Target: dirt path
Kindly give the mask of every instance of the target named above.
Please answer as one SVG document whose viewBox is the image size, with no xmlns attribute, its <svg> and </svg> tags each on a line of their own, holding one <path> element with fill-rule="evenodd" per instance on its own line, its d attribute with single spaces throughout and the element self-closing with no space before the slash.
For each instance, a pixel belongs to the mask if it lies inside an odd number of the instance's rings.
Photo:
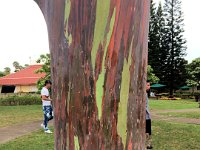
<svg viewBox="0 0 200 150">
<path fill-rule="evenodd" d="M 200 109 L 199 108 L 195 108 L 193 109 L 185 109 L 175 110 L 171 109 L 167 110 L 150 110 L 154 113 L 162 113 L 175 112 L 179 113 L 184 112 L 196 112 L 200 111 Z"/>
<path fill-rule="evenodd" d="M 38 130 L 42 128 L 40 126 L 42 122 L 43 121 L 34 121 L 36 122 L 21 124 L 19 124 L 7 127 L 0 128 L 0 144 L 2 144 L 14 139 L 16 139 L 16 138 L 27 134 Z M 52 126 L 52 122 L 50 122 L 49 125 Z"/>
<path fill-rule="evenodd" d="M 200 111 L 200 109 L 183 109 L 181 110 L 162 110 L 152 111 L 151 113 L 153 121 L 154 120 L 172 121 L 173 122 L 184 123 L 193 124 L 200 125 L 200 117 L 199 119 L 191 118 L 176 117 L 172 117 L 159 114 L 162 113 L 164 113 L 175 112 L 179 113 L 184 112 L 195 112 Z"/>
</svg>

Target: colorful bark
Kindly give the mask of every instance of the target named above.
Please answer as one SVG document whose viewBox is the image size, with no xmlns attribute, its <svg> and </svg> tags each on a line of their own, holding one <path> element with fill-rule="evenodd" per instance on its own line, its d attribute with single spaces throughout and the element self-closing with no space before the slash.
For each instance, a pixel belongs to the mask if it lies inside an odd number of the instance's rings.
<svg viewBox="0 0 200 150">
<path fill-rule="evenodd" d="M 53 85 L 53 91 L 55 118 L 55 149 L 74 149 L 78 145 L 80 149 L 86 150 L 101 149 L 144 149 L 145 131 L 145 83 L 146 79 L 147 47 L 148 22 L 149 10 L 149 1 L 145 0 L 56 0 L 35 0 L 39 5 L 46 19 L 48 28 L 51 54 L 52 61 L 51 66 Z"/>
</svg>

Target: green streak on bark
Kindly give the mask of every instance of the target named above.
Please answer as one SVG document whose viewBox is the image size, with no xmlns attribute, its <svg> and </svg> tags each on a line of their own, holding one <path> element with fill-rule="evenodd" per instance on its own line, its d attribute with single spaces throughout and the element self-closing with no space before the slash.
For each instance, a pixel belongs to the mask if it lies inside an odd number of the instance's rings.
<svg viewBox="0 0 200 150">
<path fill-rule="evenodd" d="M 118 121 L 117 128 L 118 134 L 122 137 L 122 141 L 125 149 L 127 134 L 126 135 L 127 123 L 127 111 L 128 97 L 129 93 L 130 79 L 130 73 L 129 69 L 131 65 L 132 61 L 131 56 L 131 52 L 129 54 L 128 61 L 128 63 L 126 59 L 124 59 L 124 63 L 122 75 L 121 89 L 120 92 L 120 100 L 118 114 Z M 131 51 L 132 45 L 131 43 L 130 50 Z"/>
<path fill-rule="evenodd" d="M 114 26 L 116 13 L 116 10 L 114 10 L 113 15 L 110 22 L 110 26 L 109 33 L 108 31 L 106 42 L 107 40 L 106 46 L 104 52 L 103 60 L 102 65 L 102 72 L 100 74 L 98 79 L 96 83 L 97 90 L 96 91 L 96 96 L 97 102 L 98 112 L 99 120 L 102 115 L 102 103 L 103 89 L 105 74 L 105 59 L 109 42 L 111 38 Z"/>
<path fill-rule="evenodd" d="M 93 69 L 95 69 L 95 65 L 96 55 L 98 50 L 99 44 L 103 42 L 105 34 L 106 34 L 105 31 L 107 23 L 107 21 L 109 14 L 110 4 L 110 0 L 97 0 L 96 18 L 95 27 L 94 36 L 92 52 L 91 56 L 92 58 L 92 63 Z"/>
<path fill-rule="evenodd" d="M 72 41 L 72 38 L 71 33 L 69 36 L 68 31 L 68 21 L 70 13 L 71 4 L 70 0 L 66 0 L 65 3 L 65 17 L 64 15 L 65 19 L 64 18 L 65 22 L 65 27 L 66 31 L 65 32 L 65 36 L 68 41 L 69 45 L 70 45 Z"/>
<path fill-rule="evenodd" d="M 78 139 L 78 137 L 76 135 L 74 138 L 75 148 L 75 150 L 80 150 Z"/>
<path fill-rule="evenodd" d="M 63 20 L 68 21 L 69 16 L 70 12 L 71 3 L 70 0 L 66 0 L 65 5 L 65 19 Z"/>
</svg>

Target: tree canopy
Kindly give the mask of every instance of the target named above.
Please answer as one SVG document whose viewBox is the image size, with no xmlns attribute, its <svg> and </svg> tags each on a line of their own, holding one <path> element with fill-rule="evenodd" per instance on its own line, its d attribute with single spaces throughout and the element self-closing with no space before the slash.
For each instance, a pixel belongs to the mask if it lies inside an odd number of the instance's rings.
<svg viewBox="0 0 200 150">
<path fill-rule="evenodd" d="M 190 86 L 194 86 L 192 87 L 200 85 L 200 58 L 198 58 L 194 60 L 189 64 L 187 65 L 187 69 L 188 75 L 187 84 Z"/>
<path fill-rule="evenodd" d="M 44 85 L 45 81 L 46 80 L 50 80 L 51 78 L 50 62 L 50 54 L 43 54 L 39 56 L 41 57 L 37 59 L 39 60 L 35 61 L 38 63 L 42 63 L 43 64 L 41 69 L 37 70 L 36 74 L 37 73 L 46 73 L 46 76 L 45 77 L 40 79 L 37 84 L 38 88 L 38 90 L 41 90 Z"/>
<path fill-rule="evenodd" d="M 149 64 L 154 70 L 155 75 L 160 79 L 160 83 L 164 84 L 168 86 L 170 90 L 170 95 L 173 95 L 173 90 L 176 88 L 185 84 L 187 76 L 186 66 L 188 62 L 184 59 L 186 48 L 186 41 L 183 35 L 184 32 L 183 13 L 181 10 L 181 0 L 164 0 L 164 8 L 160 2 L 157 8 L 152 0 L 151 3 L 151 11 L 149 35 L 149 57 L 148 55 L 149 60 Z"/>
<path fill-rule="evenodd" d="M 154 72 L 153 68 L 149 65 L 148 64 L 147 71 L 147 80 L 151 82 L 152 83 L 158 83 L 160 79 L 154 74 Z"/>
</svg>

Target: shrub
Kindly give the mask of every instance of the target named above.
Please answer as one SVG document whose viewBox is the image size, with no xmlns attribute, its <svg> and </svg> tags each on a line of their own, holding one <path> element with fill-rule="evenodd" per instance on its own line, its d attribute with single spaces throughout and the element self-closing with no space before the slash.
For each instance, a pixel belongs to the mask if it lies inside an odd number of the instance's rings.
<svg viewBox="0 0 200 150">
<path fill-rule="evenodd" d="M 26 95 L 16 95 L 3 98 L 0 98 L 0 105 L 3 106 L 8 106 L 23 105 L 37 105 L 41 104 L 41 100 L 40 95 L 34 95 L 28 94 Z"/>
</svg>

